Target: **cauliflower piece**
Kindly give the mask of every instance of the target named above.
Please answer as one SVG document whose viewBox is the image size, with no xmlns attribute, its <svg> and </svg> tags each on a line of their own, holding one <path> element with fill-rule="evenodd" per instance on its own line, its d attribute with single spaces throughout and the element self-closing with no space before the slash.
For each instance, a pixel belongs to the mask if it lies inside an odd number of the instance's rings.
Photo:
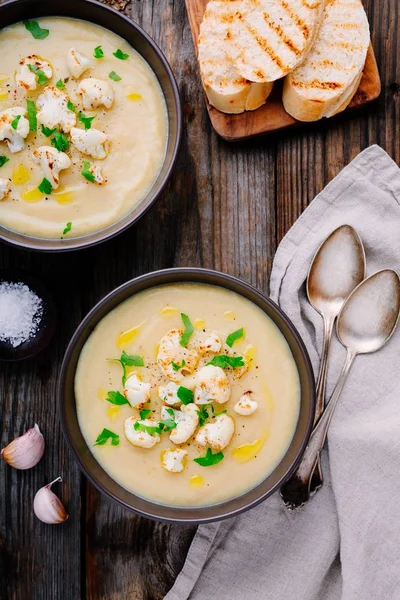
<svg viewBox="0 0 400 600">
<path fill-rule="evenodd" d="M 37 115 L 37 119 L 39 123 L 50 129 L 54 129 L 57 125 L 65 133 L 69 133 L 76 123 L 76 113 L 68 108 L 69 97 L 63 92 L 55 87 L 47 86 L 37 100 L 36 105 L 38 110 Z"/>
<path fill-rule="evenodd" d="M 161 400 L 170 406 L 176 406 L 181 404 L 181 400 L 177 397 L 177 391 L 179 387 L 175 382 L 170 382 L 165 386 L 159 386 L 158 390 L 158 394 Z"/>
<path fill-rule="evenodd" d="M 232 418 L 226 414 L 222 414 L 215 418 L 215 422 L 208 423 L 200 428 L 195 438 L 196 442 L 203 446 L 209 445 L 215 450 L 220 451 L 227 447 L 231 440 L 234 432 L 234 422 Z"/>
<path fill-rule="evenodd" d="M 135 373 L 129 376 L 126 380 L 123 392 L 123 394 L 128 401 L 132 407 L 140 409 L 144 404 L 150 400 L 151 384 L 141 381 L 137 374 Z"/>
<path fill-rule="evenodd" d="M 194 402 L 197 404 L 206 404 L 212 402 L 217 402 L 218 404 L 222 404 L 228 401 L 230 397 L 230 386 L 228 378 L 222 368 L 211 365 L 208 365 L 201 368 L 197 373 L 195 377 L 196 386 L 194 392 Z"/>
<path fill-rule="evenodd" d="M 180 345 L 180 339 L 183 331 L 175 329 L 169 331 L 166 335 L 162 337 L 159 344 L 159 348 L 157 356 L 158 365 L 167 378 L 175 382 L 180 382 L 187 375 L 193 373 L 197 366 L 199 355 L 196 351 L 186 348 Z M 174 370 L 172 363 L 176 365 L 183 365 L 179 369 Z"/>
<path fill-rule="evenodd" d="M 188 454 L 186 450 L 179 448 L 174 449 L 169 449 L 164 451 L 162 457 L 161 463 L 164 469 L 172 473 L 180 473 L 184 470 L 185 466 L 185 460 Z"/>
<path fill-rule="evenodd" d="M 80 82 L 77 88 L 77 93 L 82 95 L 83 105 L 86 110 L 92 110 L 97 108 L 103 104 L 107 109 L 111 108 L 114 101 L 114 93 L 111 84 L 106 81 L 94 78 L 87 78 Z"/>
<path fill-rule="evenodd" d="M 200 354 L 215 353 L 219 353 L 222 348 L 222 342 L 216 331 L 207 331 L 196 335 L 193 343 L 195 348 Z"/>
<path fill-rule="evenodd" d="M 4 200 L 9 194 L 11 190 L 10 183 L 9 179 L 0 178 L 0 200 Z"/>
<path fill-rule="evenodd" d="M 20 152 L 24 147 L 24 139 L 29 135 L 29 122 L 27 118 L 25 118 L 26 110 L 21 107 L 13 107 L 5 110 L 0 113 L 0 141 L 6 141 L 10 152 L 15 153 Z M 16 124 L 16 130 L 12 126 L 18 116 L 20 118 Z"/>
<path fill-rule="evenodd" d="M 176 428 L 171 431 L 169 438 L 174 444 L 178 445 L 184 443 L 194 434 L 199 422 L 199 418 L 197 408 L 193 403 L 187 405 L 183 405 L 180 410 L 174 410 L 174 419 L 177 424 Z M 172 418 L 170 414 L 168 418 Z"/>
<path fill-rule="evenodd" d="M 50 63 L 36 55 L 32 54 L 24 58 L 20 61 L 20 67 L 15 76 L 17 86 L 23 88 L 27 91 L 37 89 L 37 76 L 35 71 L 42 71 L 47 79 L 51 79 L 53 72 Z M 31 70 L 28 65 L 34 68 L 35 70 Z"/>
<path fill-rule="evenodd" d="M 92 174 L 94 178 L 94 182 L 100 185 L 107 183 L 107 178 L 103 175 L 101 167 L 97 165 L 93 164 L 94 165 L 91 165 L 89 170 Z"/>
<path fill-rule="evenodd" d="M 42 146 L 33 151 L 33 158 L 35 162 L 39 164 L 44 174 L 44 176 L 51 184 L 53 189 L 57 189 L 59 186 L 59 175 L 60 171 L 69 168 L 71 164 L 71 160 L 67 154 L 59 151 L 55 148 L 51 146 Z"/>
<path fill-rule="evenodd" d="M 253 394 L 251 391 L 247 391 L 240 397 L 239 401 L 235 404 L 234 409 L 235 412 L 243 416 L 250 416 L 256 411 L 258 407 L 258 403 L 252 399 Z"/>
<path fill-rule="evenodd" d="M 157 427 L 157 423 L 148 419 L 139 420 L 135 417 L 131 417 L 126 419 L 124 429 L 125 435 L 128 440 L 132 445 L 148 449 L 153 447 L 160 442 L 160 435 L 157 433 L 153 433 L 151 434 L 146 431 L 142 431 L 134 429 L 135 422 L 148 427 Z"/>
<path fill-rule="evenodd" d="M 69 71 L 71 75 L 74 79 L 78 79 L 83 73 L 91 67 L 91 61 L 74 48 L 72 48 L 68 51 L 67 58 L 67 66 Z"/>
<path fill-rule="evenodd" d="M 82 154 L 88 155 L 96 159 L 104 159 L 107 157 L 109 150 L 108 140 L 109 140 L 108 136 L 103 132 L 94 128 L 88 130 L 80 129 L 73 127 L 71 130 L 71 141 Z"/>
</svg>

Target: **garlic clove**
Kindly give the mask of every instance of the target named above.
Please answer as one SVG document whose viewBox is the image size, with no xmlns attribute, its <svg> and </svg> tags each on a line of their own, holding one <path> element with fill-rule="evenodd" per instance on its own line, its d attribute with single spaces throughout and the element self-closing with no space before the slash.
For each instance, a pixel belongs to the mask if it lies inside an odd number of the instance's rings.
<svg viewBox="0 0 400 600">
<path fill-rule="evenodd" d="M 21 436 L 15 439 L 1 451 L 1 455 L 4 461 L 14 468 L 22 470 L 31 468 L 37 464 L 43 456 L 45 445 L 44 438 L 37 424 L 35 426 L 27 431 Z"/>
<path fill-rule="evenodd" d="M 38 519 L 47 524 L 56 524 L 61 523 L 68 519 L 69 516 L 64 507 L 61 501 L 51 490 L 51 488 L 54 483 L 62 481 L 61 477 L 55 478 L 55 480 L 38 490 L 35 496 L 33 508 L 34 508 L 34 512 Z"/>
</svg>

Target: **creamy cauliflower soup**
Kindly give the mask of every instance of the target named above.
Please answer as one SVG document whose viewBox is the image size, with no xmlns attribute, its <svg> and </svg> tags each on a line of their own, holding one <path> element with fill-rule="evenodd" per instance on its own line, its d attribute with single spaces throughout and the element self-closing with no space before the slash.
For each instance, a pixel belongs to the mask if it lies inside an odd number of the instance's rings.
<svg viewBox="0 0 400 600">
<path fill-rule="evenodd" d="M 160 171 L 164 158 L 168 132 L 166 104 L 155 74 L 141 56 L 121 37 L 94 24 L 69 18 L 54 17 L 20 23 L 0 30 L 0 223 L 6 227 L 24 234 L 46 238 L 79 236 L 103 229 L 123 217 L 145 197 Z"/>
<path fill-rule="evenodd" d="M 80 428 L 92 453 L 108 474 L 127 490 L 161 504 L 188 506 L 208 505 L 237 496 L 258 484 L 275 468 L 290 444 L 297 424 L 300 402 L 299 378 L 294 359 L 284 338 L 271 319 L 254 304 L 233 292 L 211 285 L 188 283 L 156 287 L 133 296 L 108 314 L 97 326 L 85 344 L 79 360 L 75 382 L 75 392 Z"/>
</svg>

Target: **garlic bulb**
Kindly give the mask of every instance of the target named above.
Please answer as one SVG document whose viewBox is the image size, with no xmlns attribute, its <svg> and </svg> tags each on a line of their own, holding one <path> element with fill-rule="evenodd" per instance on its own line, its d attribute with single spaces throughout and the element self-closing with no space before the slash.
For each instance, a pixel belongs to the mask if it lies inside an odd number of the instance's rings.
<svg viewBox="0 0 400 600">
<path fill-rule="evenodd" d="M 29 429 L 21 436 L 15 439 L 1 451 L 1 455 L 5 462 L 17 469 L 23 470 L 28 469 L 34 466 L 39 462 L 43 455 L 45 446 L 44 438 L 37 424 L 35 424 L 34 428 Z"/>
<path fill-rule="evenodd" d="M 51 491 L 51 487 L 54 483 L 62 481 L 61 477 L 55 478 L 55 480 L 38 490 L 35 496 L 33 506 L 35 515 L 43 522 L 49 524 L 58 524 L 68 519 L 68 514 L 59 498 Z"/>
</svg>

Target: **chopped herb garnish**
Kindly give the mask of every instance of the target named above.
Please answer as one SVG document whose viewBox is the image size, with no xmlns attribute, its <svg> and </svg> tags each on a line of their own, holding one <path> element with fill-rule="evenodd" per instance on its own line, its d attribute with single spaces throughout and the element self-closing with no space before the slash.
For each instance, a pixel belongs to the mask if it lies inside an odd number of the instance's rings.
<svg viewBox="0 0 400 600">
<path fill-rule="evenodd" d="M 72 226 L 72 222 L 68 222 L 66 225 L 66 226 L 63 231 L 63 235 L 65 235 L 71 230 Z"/>
<path fill-rule="evenodd" d="M 237 330 L 228 335 L 226 339 L 226 343 L 228 346 L 232 348 L 233 344 L 240 339 L 244 337 L 244 330 L 245 329 L 241 328 Z"/>
<path fill-rule="evenodd" d="M 69 149 L 70 144 L 68 138 L 62 133 L 58 130 L 56 129 L 52 131 L 54 136 L 51 141 L 51 145 L 55 147 L 58 151 L 63 152 L 64 152 Z"/>
<path fill-rule="evenodd" d="M 166 412 L 173 417 L 174 417 L 174 410 L 171 408 L 165 408 Z"/>
<path fill-rule="evenodd" d="M 119 359 L 110 359 L 116 361 L 120 363 L 122 367 L 123 371 L 122 379 L 122 383 L 124 386 L 127 378 L 126 367 L 135 366 L 140 367 L 144 367 L 144 360 L 141 356 L 135 355 L 129 355 L 124 351 Z"/>
<path fill-rule="evenodd" d="M 197 413 L 199 417 L 199 425 L 202 426 L 204 425 L 206 421 L 209 417 L 208 410 L 207 410 L 210 405 L 208 403 L 207 405 L 203 405 L 199 407 L 199 410 L 197 410 Z"/>
<path fill-rule="evenodd" d="M 159 424 L 162 430 L 166 431 L 166 432 L 174 429 L 177 427 L 177 423 L 172 419 L 168 419 L 161 421 Z"/>
<path fill-rule="evenodd" d="M 219 412 L 216 412 L 214 407 L 215 406 L 211 405 L 211 409 L 214 417 L 216 417 L 223 414 L 227 413 L 227 409 L 223 410 Z"/>
<path fill-rule="evenodd" d="M 150 435 L 157 434 L 155 433 L 160 434 L 162 431 L 162 427 L 158 424 L 154 426 L 148 426 L 141 423 L 140 424 L 137 420 L 134 425 L 134 429 L 137 431 L 142 431 L 147 433 Z"/>
<path fill-rule="evenodd" d="M 224 453 L 220 452 L 213 454 L 211 449 L 209 448 L 208 448 L 205 456 L 194 459 L 194 463 L 195 462 L 201 466 L 206 467 L 210 466 L 215 465 L 222 461 L 224 457 Z"/>
<path fill-rule="evenodd" d="M 11 123 L 11 127 L 15 130 L 17 130 L 18 124 L 20 120 L 22 115 L 16 115 L 14 119 L 13 119 Z"/>
<path fill-rule="evenodd" d="M 56 87 L 61 90 L 65 88 L 65 86 L 64 82 L 60 79 L 58 82 L 57 80 Z"/>
<path fill-rule="evenodd" d="M 173 361 L 172 360 L 171 365 L 174 371 L 177 371 L 181 369 L 186 365 L 186 361 L 184 360 L 183 359 L 181 365 L 178 364 Z"/>
<path fill-rule="evenodd" d="M 118 391 L 109 391 L 107 395 L 106 400 L 112 404 L 120 406 L 122 405 L 129 404 L 128 400 Z"/>
<path fill-rule="evenodd" d="M 50 195 L 52 191 L 52 187 L 51 183 L 48 179 L 44 178 L 38 187 L 38 188 L 41 193 L 48 195 Z"/>
<path fill-rule="evenodd" d="M 116 82 L 120 81 L 121 79 L 121 77 L 114 71 L 113 71 L 109 73 L 109 78 Z"/>
<path fill-rule="evenodd" d="M 0 167 L 1 167 L 10 160 L 10 159 L 3 155 L 0 155 Z"/>
<path fill-rule="evenodd" d="M 140 418 L 141 420 L 145 420 L 150 413 L 152 412 L 151 409 L 142 409 L 144 410 L 140 410 Z"/>
<path fill-rule="evenodd" d="M 111 439 L 111 445 L 115 446 L 119 446 L 120 440 L 119 435 L 109 430 L 104 428 L 102 432 L 98 436 L 94 445 L 105 445 L 108 440 Z"/>
<path fill-rule="evenodd" d="M 242 356 L 237 356 L 237 357 L 226 355 L 218 355 L 213 358 L 207 365 L 217 366 L 223 368 L 236 368 L 245 366 L 244 360 Z"/>
<path fill-rule="evenodd" d="M 95 181 L 95 177 L 91 171 L 91 166 L 89 161 L 84 161 L 83 165 L 83 169 L 81 173 L 84 178 L 90 182 L 94 183 Z"/>
<path fill-rule="evenodd" d="M 129 58 L 129 54 L 123 53 L 123 51 L 119 49 L 118 50 L 112 54 L 115 56 L 115 57 L 121 60 L 125 60 Z"/>
<path fill-rule="evenodd" d="M 47 137 L 49 137 L 57 130 L 48 128 L 43 125 L 42 124 L 41 129 L 42 133 Z"/>
<path fill-rule="evenodd" d="M 31 20 L 26 20 L 25 19 L 24 24 L 26 28 L 32 35 L 35 39 L 42 39 L 40 40 L 47 38 L 49 34 L 49 30 L 41 28 L 39 24 L 35 21 Z"/>
<path fill-rule="evenodd" d="M 37 131 L 37 120 L 36 107 L 34 101 L 30 99 L 27 99 L 27 109 L 30 131 Z"/>
<path fill-rule="evenodd" d="M 78 116 L 78 120 L 82 122 L 84 126 L 85 130 L 87 130 L 91 128 L 91 124 L 94 119 L 95 119 L 95 116 L 91 117 L 88 117 L 81 112 L 79 112 Z"/>
<path fill-rule="evenodd" d="M 48 79 L 43 70 L 39 69 L 40 68 L 36 65 L 29 64 L 27 65 L 30 71 L 34 73 L 37 77 L 37 81 L 40 86 L 42 86 L 46 84 L 48 80 Z"/>
<path fill-rule="evenodd" d="M 94 56 L 95 58 L 100 59 L 104 57 L 104 52 L 101 47 L 102 46 L 97 46 L 94 50 Z"/>
<path fill-rule="evenodd" d="M 76 110 L 76 106 L 70 101 L 72 100 L 68 100 L 67 104 L 67 108 L 71 111 L 75 112 Z"/>
<path fill-rule="evenodd" d="M 193 333 L 194 332 L 194 328 L 189 318 L 186 314 L 182 313 L 181 314 L 181 318 L 185 327 L 185 329 L 181 336 L 180 341 L 180 345 L 186 348 Z"/>
<path fill-rule="evenodd" d="M 187 405 L 188 404 L 193 403 L 194 398 L 194 394 L 193 391 L 183 386 L 180 386 L 177 391 L 177 395 L 180 400 L 181 400 L 183 404 Z"/>
</svg>

